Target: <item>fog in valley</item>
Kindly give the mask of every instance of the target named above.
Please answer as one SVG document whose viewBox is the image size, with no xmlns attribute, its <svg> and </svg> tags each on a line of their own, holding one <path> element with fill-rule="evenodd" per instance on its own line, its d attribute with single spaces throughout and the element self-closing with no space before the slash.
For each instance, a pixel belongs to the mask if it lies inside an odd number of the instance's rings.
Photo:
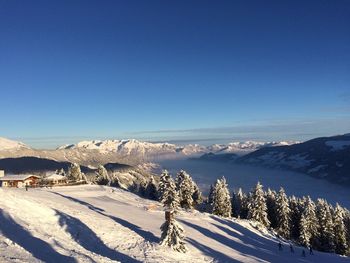
<svg viewBox="0 0 350 263">
<path fill-rule="evenodd" d="M 350 209 L 350 188 L 341 185 L 329 183 L 328 181 L 314 178 L 307 175 L 294 172 L 279 170 L 274 170 L 265 168 L 221 162 L 190 160 L 167 160 L 160 162 L 162 168 L 166 169 L 174 176 L 182 169 L 190 173 L 199 186 L 203 191 L 205 195 L 208 193 L 210 184 L 214 183 L 217 178 L 225 176 L 231 190 L 237 189 L 240 187 L 247 193 L 259 180 L 263 185 L 265 190 L 269 187 L 277 191 L 282 186 L 288 195 L 294 195 L 298 197 L 310 195 L 315 200 L 318 198 L 324 198 L 334 205 L 336 202 Z"/>
</svg>

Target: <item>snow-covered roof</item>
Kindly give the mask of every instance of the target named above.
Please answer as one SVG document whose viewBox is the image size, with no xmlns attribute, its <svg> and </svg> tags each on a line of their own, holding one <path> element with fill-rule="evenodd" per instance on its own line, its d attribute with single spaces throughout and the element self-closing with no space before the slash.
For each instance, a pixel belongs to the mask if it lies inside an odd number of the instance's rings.
<svg viewBox="0 0 350 263">
<path fill-rule="evenodd" d="M 61 175 L 57 174 L 53 174 L 51 175 L 46 177 L 45 179 L 48 180 L 63 180 L 67 179 L 66 176 Z"/>
<path fill-rule="evenodd" d="M 40 176 L 28 174 L 22 174 L 18 175 L 9 175 L 2 177 L 0 177 L 0 181 L 14 181 L 25 180 L 31 177 L 41 178 L 40 177 Z"/>
</svg>

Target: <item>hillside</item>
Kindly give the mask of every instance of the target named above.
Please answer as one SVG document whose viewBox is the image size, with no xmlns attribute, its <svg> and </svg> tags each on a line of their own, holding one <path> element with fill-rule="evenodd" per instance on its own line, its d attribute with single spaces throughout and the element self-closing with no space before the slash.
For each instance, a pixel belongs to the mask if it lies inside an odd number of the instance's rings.
<svg viewBox="0 0 350 263">
<path fill-rule="evenodd" d="M 186 239 L 189 252 L 185 254 L 178 253 L 158 245 L 160 234 L 159 226 L 164 222 L 164 213 L 158 202 L 143 199 L 124 190 L 105 187 L 86 185 L 87 186 L 64 187 L 49 189 L 31 189 L 27 192 L 23 189 L 8 189 L 0 188 L 1 197 L 0 202 L 0 262 L 162 262 L 319 262 L 349 262 L 348 258 L 316 251 L 314 256 L 301 257 L 301 248 L 295 247 L 295 254 L 291 254 L 286 243 L 283 251 L 277 251 L 277 240 L 268 233 L 264 234 L 255 230 L 249 222 L 244 220 L 229 220 L 197 212 L 186 212 L 182 211 L 178 217 L 186 232 Z"/>
<path fill-rule="evenodd" d="M 350 185 L 350 134 L 343 135 L 318 138 L 301 143 L 288 146 L 269 147 L 260 149 L 238 159 L 238 162 L 248 164 L 261 165 L 269 167 L 286 169 L 305 173 L 318 178 L 326 179 L 333 182 Z"/>
</svg>

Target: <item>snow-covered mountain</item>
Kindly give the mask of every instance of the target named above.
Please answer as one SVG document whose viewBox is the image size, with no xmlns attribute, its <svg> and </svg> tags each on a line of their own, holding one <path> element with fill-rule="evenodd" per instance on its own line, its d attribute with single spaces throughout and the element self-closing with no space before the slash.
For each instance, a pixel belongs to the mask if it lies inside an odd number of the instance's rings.
<svg viewBox="0 0 350 263">
<path fill-rule="evenodd" d="M 264 147 L 289 144 L 295 142 L 256 142 L 252 141 L 244 142 L 234 142 L 227 144 L 217 144 L 209 146 L 205 146 L 196 144 L 178 145 L 164 142 L 160 143 L 146 142 L 133 139 L 125 140 L 100 140 L 84 141 L 73 144 L 61 146 L 54 150 L 43 150 L 33 149 L 20 142 L 11 141 L 6 139 L 1 139 L 0 144 L 0 158 L 10 158 L 30 156 L 35 157 L 49 159 L 62 162 L 75 162 L 86 166 L 110 163 L 124 163 L 133 165 L 137 165 L 141 163 L 150 161 L 155 162 L 166 159 L 173 159 L 193 157 L 198 157 L 204 154 L 212 152 L 218 154 L 222 154 L 233 153 L 239 155 L 243 155 Z"/>
<path fill-rule="evenodd" d="M 216 144 L 209 146 L 205 146 L 197 144 L 190 144 L 181 146 L 167 143 L 160 143 L 144 142 L 133 139 L 127 140 L 107 140 L 103 141 L 99 140 L 87 141 L 83 141 L 76 144 L 67 145 L 59 147 L 58 149 L 82 149 L 97 150 L 103 153 L 115 152 L 120 154 L 129 155 L 141 155 L 150 157 L 155 156 L 171 155 L 172 154 L 182 156 L 180 155 L 189 156 L 198 155 L 211 152 L 216 153 L 230 153 L 245 154 L 256 150 L 265 147 L 286 145 L 290 145 L 298 142 L 291 141 L 287 142 L 258 142 L 254 141 L 238 142 L 234 142 L 227 144 Z"/>
<path fill-rule="evenodd" d="M 327 179 L 332 182 L 336 182 L 350 185 L 350 135 L 348 134 L 335 136 L 318 138 L 307 141 L 303 143 L 287 146 L 271 147 L 263 148 L 242 157 L 237 161 L 250 164 L 262 165 L 270 167 L 287 169 L 309 174 L 315 177 Z"/>
<path fill-rule="evenodd" d="M 287 263 L 298 262 L 309 262 L 328 263 L 349 262 L 349 258 L 334 254 L 315 251 L 312 256 L 307 253 L 305 257 L 300 256 L 304 248 L 294 245 L 295 254 L 289 251 L 289 243 L 282 241 L 283 251 L 278 250 L 278 239 L 269 231 L 258 231 L 253 222 L 245 220 L 236 220 L 226 219 L 196 211 L 181 211 L 176 217 L 185 230 L 187 253 L 180 253 L 159 245 L 161 232 L 159 227 L 164 221 L 164 212 L 162 206 L 158 202 L 147 200 L 124 190 L 93 185 L 84 186 L 60 187 L 49 189 L 30 189 L 26 193 L 25 189 L 0 189 L 0 261 L 5 263 L 16 262 L 22 263 L 27 262 L 126 262 L 191 262 L 195 263 L 206 262 L 218 262 L 222 263 L 241 262 L 283 262 Z"/>
<path fill-rule="evenodd" d="M 21 142 L 19 142 L 15 141 L 0 137 L 0 151 L 9 150 L 29 149 L 30 147 Z"/>
</svg>

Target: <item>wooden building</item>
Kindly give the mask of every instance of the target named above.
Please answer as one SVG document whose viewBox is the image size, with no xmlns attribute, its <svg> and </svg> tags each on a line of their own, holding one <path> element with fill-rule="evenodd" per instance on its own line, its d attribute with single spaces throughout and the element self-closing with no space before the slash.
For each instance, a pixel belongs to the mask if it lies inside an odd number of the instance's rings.
<svg viewBox="0 0 350 263">
<path fill-rule="evenodd" d="M 22 174 L 24 175 L 9 175 L 0 177 L 1 186 L 4 187 L 21 187 L 30 186 L 32 187 L 37 185 L 40 178 L 40 176 L 27 174 Z"/>
</svg>

